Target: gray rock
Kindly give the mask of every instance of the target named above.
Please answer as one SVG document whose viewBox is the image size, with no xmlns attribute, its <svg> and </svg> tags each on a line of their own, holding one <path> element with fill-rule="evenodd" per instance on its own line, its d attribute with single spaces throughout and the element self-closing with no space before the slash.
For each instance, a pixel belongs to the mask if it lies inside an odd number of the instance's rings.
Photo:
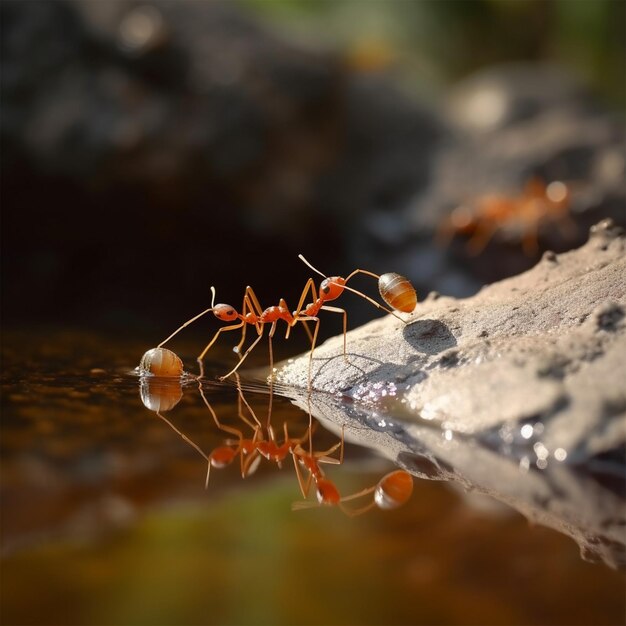
<svg viewBox="0 0 626 626">
<path fill-rule="evenodd" d="M 418 476 L 455 481 L 510 504 L 535 521 L 554 527 L 577 539 L 586 558 L 602 559 L 614 566 L 624 566 L 624 483 L 626 422 L 626 240 L 622 230 L 607 219 L 592 228 L 589 240 L 582 248 L 560 255 L 549 253 L 529 272 L 483 288 L 476 296 L 461 300 L 432 294 L 403 322 L 389 315 L 347 333 L 347 362 L 342 355 L 343 337 L 338 335 L 316 349 L 311 364 L 311 391 L 308 395 L 309 355 L 305 354 L 277 368 L 277 389 L 333 427 L 346 423 L 346 438 L 374 448 Z"/>
</svg>

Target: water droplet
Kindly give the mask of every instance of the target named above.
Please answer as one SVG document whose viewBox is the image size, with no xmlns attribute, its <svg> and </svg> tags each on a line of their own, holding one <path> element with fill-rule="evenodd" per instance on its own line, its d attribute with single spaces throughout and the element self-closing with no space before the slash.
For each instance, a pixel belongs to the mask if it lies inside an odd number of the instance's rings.
<svg viewBox="0 0 626 626">
<path fill-rule="evenodd" d="M 526 424 L 521 428 L 520 432 L 522 437 L 526 439 L 530 439 L 532 436 L 534 431 L 533 426 L 529 424 Z"/>
<path fill-rule="evenodd" d="M 549 451 L 548 450 L 543 443 L 539 442 L 538 442 L 534 444 L 533 448 L 538 458 L 539 459 L 543 459 L 543 460 L 547 459 L 549 455 Z"/>
</svg>

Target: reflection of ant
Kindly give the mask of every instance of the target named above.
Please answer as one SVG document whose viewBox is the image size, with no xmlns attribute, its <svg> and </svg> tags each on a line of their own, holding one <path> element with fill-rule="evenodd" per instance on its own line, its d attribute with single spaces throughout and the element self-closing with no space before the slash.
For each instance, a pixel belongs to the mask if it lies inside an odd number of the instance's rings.
<svg viewBox="0 0 626 626">
<path fill-rule="evenodd" d="M 292 503 L 292 510 L 299 510 L 327 505 L 337 506 L 346 514 L 350 516 L 360 515 L 376 507 L 382 510 L 391 510 L 399 507 L 406 503 L 412 494 L 413 486 L 412 476 L 406 470 L 396 470 L 387 474 L 375 485 L 348 496 L 341 497 L 337 489 L 332 482 L 327 479 L 322 479 L 322 489 L 320 490 L 318 481 L 316 479 L 317 493 L 317 503 L 307 500 Z M 371 503 L 357 509 L 348 509 L 343 503 L 368 495 L 373 492 L 374 496 Z M 307 494 L 303 492 L 305 499 Z"/>
<path fill-rule="evenodd" d="M 527 182 L 520 196 L 486 195 L 478 199 L 473 206 L 462 205 L 453 210 L 449 217 L 441 224 L 438 238 L 443 244 L 456 234 L 470 235 L 467 245 L 468 252 L 473 255 L 481 253 L 496 232 L 504 230 L 517 230 L 521 235 L 522 251 L 529 256 L 537 254 L 539 229 L 545 222 L 556 222 L 565 234 L 571 235 L 574 225 L 568 214 L 570 203 L 570 190 L 563 182 L 555 181 L 547 184 L 539 178 L 533 177 Z"/>
<path fill-rule="evenodd" d="M 376 506 L 382 509 L 393 509 L 407 501 L 412 492 L 412 477 L 403 470 L 398 470 L 385 476 L 374 486 L 342 498 L 335 484 L 326 477 L 320 465 L 324 463 L 337 465 L 343 463 L 344 443 L 344 432 L 343 427 L 340 441 L 324 451 L 312 451 L 312 433 L 314 426 L 310 425 L 303 436 L 290 437 L 286 421 L 283 425 L 284 437 L 282 443 L 278 441 L 268 420 L 268 438 L 263 438 L 263 429 L 254 411 L 246 399 L 238 384 L 238 415 L 254 432 L 252 438 L 245 438 L 241 430 L 221 423 L 206 396 L 200 382 L 198 386 L 203 401 L 209 410 L 217 427 L 232 436 L 207 454 L 162 414 L 176 405 L 183 395 L 179 383 L 177 393 L 173 389 L 173 384 L 163 388 L 158 379 L 148 379 L 141 380 L 141 396 L 145 406 L 151 410 L 187 443 L 193 447 L 207 462 L 206 488 L 209 482 L 211 468 L 225 468 L 239 456 L 242 479 L 255 473 L 263 457 L 280 467 L 288 455 L 292 457 L 300 491 L 305 499 L 309 494 L 311 483 L 315 485 L 319 505 L 336 506 L 350 516 L 361 514 Z M 373 492 L 375 497 L 371 503 L 358 509 L 351 509 L 344 506 L 344 502 L 359 498 Z M 314 502 L 305 500 L 293 504 L 292 508 L 296 510 L 316 506 Z M 243 412 L 244 405 L 255 422 L 250 421 Z M 302 473 L 302 467 L 309 473 L 305 481 Z M 309 442 L 307 451 L 302 445 L 307 438 Z M 339 458 L 331 457 L 339 448 Z"/>
<path fill-rule="evenodd" d="M 331 480 L 326 477 L 319 463 L 341 464 L 343 460 L 344 446 L 344 430 L 342 426 L 341 441 L 324 452 L 306 452 L 299 443 L 291 451 L 300 488 L 305 500 L 293 503 L 292 510 L 300 510 L 317 506 L 336 506 L 350 517 L 361 514 L 376 506 L 381 509 L 393 509 L 399 507 L 407 501 L 412 493 L 413 483 L 411 475 L 404 470 L 396 470 L 386 475 L 375 485 L 349 496 L 341 497 L 339 490 Z M 349 509 L 342 503 L 362 497 L 374 491 L 374 497 L 371 503 L 358 509 Z M 311 482 L 315 482 L 317 502 L 306 500 L 311 486 Z M 300 464 L 308 471 L 307 480 L 303 481 Z M 338 459 L 330 456 L 339 448 L 340 454 Z"/>
<path fill-rule="evenodd" d="M 313 279 L 308 280 L 301 294 L 296 311 L 290 312 L 285 300 L 281 298 L 278 305 L 263 310 L 254 291 L 250 286 L 246 287 L 240 312 L 230 305 L 221 303 L 215 304 L 215 288 L 211 287 L 212 296 L 211 307 L 198 314 L 183 324 L 158 345 L 158 350 L 183 329 L 207 313 L 212 312 L 220 321 L 233 323 L 218 329 L 214 336 L 197 358 L 203 376 L 203 358 L 222 332 L 241 329 L 241 338 L 234 350 L 239 354 L 239 363 L 221 379 L 226 378 L 235 372 L 262 338 L 265 324 L 271 324 L 269 332 L 270 374 L 273 370 L 272 341 L 278 321 L 283 320 L 287 325 L 286 338 L 288 338 L 291 330 L 298 322 L 302 322 L 311 342 L 311 359 L 315 347 L 319 325 L 318 312 L 324 310 L 343 314 L 344 354 L 347 328 L 347 314 L 345 310 L 326 304 L 340 296 L 345 289 L 362 297 L 378 308 L 398 317 L 395 311 L 410 312 L 414 309 L 417 301 L 415 291 L 408 280 L 396 274 L 384 274 L 380 276 L 362 269 L 356 269 L 346 278 L 337 276 L 327 277 L 312 267 L 301 254 L 299 258 L 315 271 L 324 277 L 317 294 Z M 379 279 L 379 292 L 391 309 L 380 304 L 368 296 L 346 285 L 349 280 L 359 272 Z M 241 356 L 241 352 L 248 325 L 254 326 L 258 336 Z M 313 336 L 305 323 L 313 320 L 316 324 Z M 305 306 L 305 300 L 310 290 L 314 301 Z"/>
<path fill-rule="evenodd" d="M 174 381 L 163 378 L 144 378 L 140 382 L 141 399 L 144 405 L 172 428 L 181 438 L 195 449 L 207 462 L 207 470 L 205 487 L 208 487 L 211 468 L 223 468 L 229 465 L 239 456 L 241 464 L 241 473 L 242 477 L 250 476 L 256 470 L 261 459 L 258 452 L 257 447 L 262 437 L 262 432 L 260 423 L 252 408 L 244 397 L 238 380 L 238 417 L 255 431 L 252 439 L 244 437 L 242 431 L 236 428 L 222 424 L 219 420 L 213 408 L 207 399 L 199 382 L 198 386 L 200 394 L 216 425 L 219 429 L 237 438 L 227 439 L 223 445 L 217 447 L 208 455 L 193 441 L 182 432 L 169 420 L 162 413 L 172 409 L 182 399 L 182 388 L 179 381 Z M 256 423 L 252 423 L 243 413 L 243 404 Z"/>
</svg>

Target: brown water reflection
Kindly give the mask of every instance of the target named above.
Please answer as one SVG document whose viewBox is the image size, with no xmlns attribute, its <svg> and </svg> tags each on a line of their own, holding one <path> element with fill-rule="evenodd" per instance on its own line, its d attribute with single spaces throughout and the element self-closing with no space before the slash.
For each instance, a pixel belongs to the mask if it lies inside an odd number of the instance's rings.
<svg viewBox="0 0 626 626">
<path fill-rule="evenodd" d="M 138 379 L 128 374 L 147 346 L 70 334 L 52 335 L 42 343 L 27 335 L 5 334 L 3 347 L 2 442 L 2 622 L 9 624 L 433 624 L 617 624 L 625 622 L 624 575 L 581 560 L 575 542 L 547 528 L 530 526 L 522 516 L 489 499 L 466 495 L 442 483 L 415 481 L 413 497 L 402 509 L 349 518 L 333 508 L 291 512 L 291 503 L 301 497 L 292 464 L 281 469 L 264 462 L 255 474 L 243 481 L 236 463 L 212 474 L 209 489 L 204 490 L 205 460 L 140 401 Z M 189 384 L 167 418 L 207 452 L 226 438 L 215 426 L 195 386 Z M 375 483 L 391 466 L 362 449 L 347 445 L 344 465 L 327 469 L 344 494 Z M 221 422 L 240 426 L 234 386 L 208 385 L 207 395 Z M 275 398 L 272 421 L 279 426 L 286 419 L 293 434 L 305 430 L 308 416 L 285 400 Z M 266 415 L 268 395 L 245 393 L 259 416 Z M 315 448 L 332 446 L 338 436 L 317 428 Z"/>
</svg>

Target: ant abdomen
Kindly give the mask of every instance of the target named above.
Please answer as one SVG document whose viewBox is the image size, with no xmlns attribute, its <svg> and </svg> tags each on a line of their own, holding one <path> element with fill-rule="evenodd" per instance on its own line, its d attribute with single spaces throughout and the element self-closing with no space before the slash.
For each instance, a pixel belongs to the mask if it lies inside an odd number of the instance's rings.
<svg viewBox="0 0 626 626">
<path fill-rule="evenodd" d="M 408 313 L 412 313 L 417 304 L 417 296 L 414 288 L 408 279 L 396 273 L 385 273 L 379 277 L 379 291 L 382 299 L 391 307 L 395 310 Z"/>
</svg>

